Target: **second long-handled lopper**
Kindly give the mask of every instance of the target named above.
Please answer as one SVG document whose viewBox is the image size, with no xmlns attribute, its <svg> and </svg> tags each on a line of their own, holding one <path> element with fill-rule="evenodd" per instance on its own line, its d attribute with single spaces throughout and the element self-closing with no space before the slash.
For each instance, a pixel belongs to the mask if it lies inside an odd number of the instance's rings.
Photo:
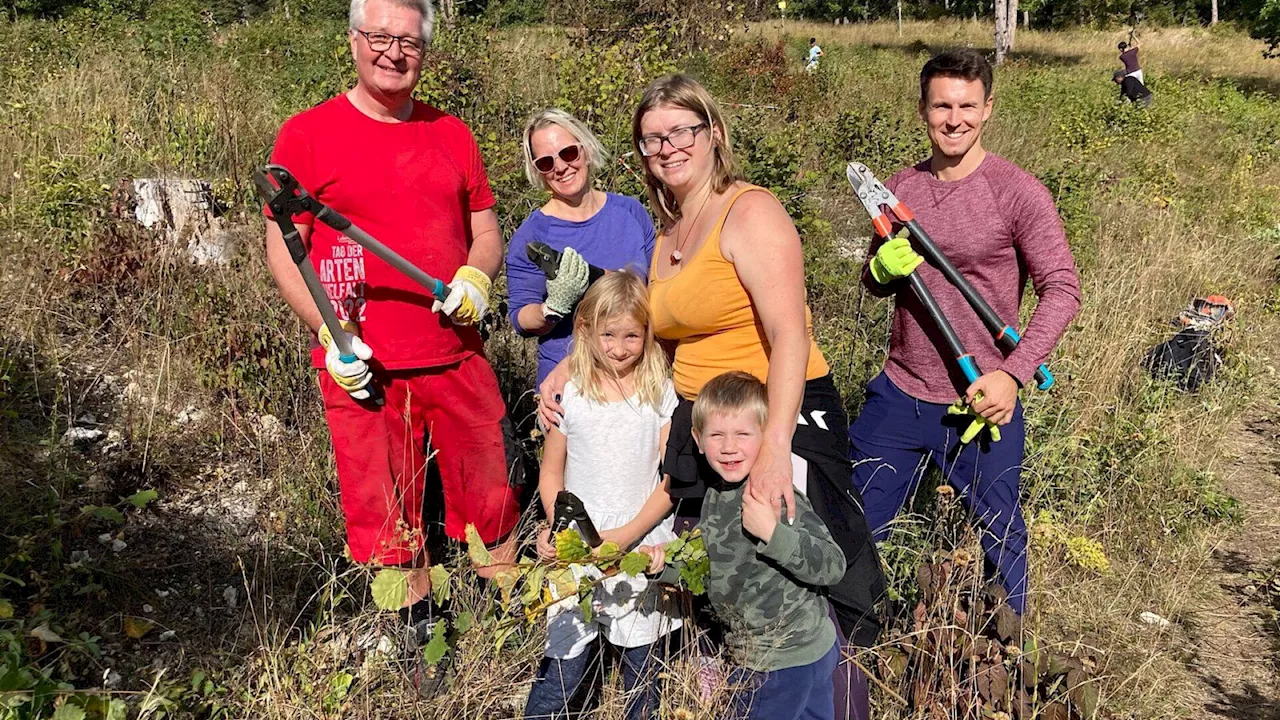
<svg viewBox="0 0 1280 720">
<path fill-rule="evenodd" d="M 886 241 L 891 235 L 894 221 L 881 209 L 887 206 L 896 218 L 907 230 L 913 243 L 927 260 L 938 269 L 949 282 L 957 288 L 977 314 L 1002 350 L 1010 353 L 1021 341 L 1020 335 L 1012 325 L 1005 323 L 981 295 L 940 250 L 916 220 L 913 212 L 879 181 L 866 165 L 852 161 L 846 168 L 846 176 L 871 218 L 876 234 Z M 930 297 L 927 302 L 922 296 L 921 301 L 942 331 L 953 351 L 958 348 L 951 342 L 954 332 Z M 1041 364 L 1035 373 L 1038 389 L 1047 390 L 1054 384 L 1054 377 L 1046 365 Z M 912 287 L 924 284 L 913 274 Z M 962 368 L 968 378 L 969 373 L 962 361 Z M 958 357 L 964 356 L 961 346 Z"/>
</svg>

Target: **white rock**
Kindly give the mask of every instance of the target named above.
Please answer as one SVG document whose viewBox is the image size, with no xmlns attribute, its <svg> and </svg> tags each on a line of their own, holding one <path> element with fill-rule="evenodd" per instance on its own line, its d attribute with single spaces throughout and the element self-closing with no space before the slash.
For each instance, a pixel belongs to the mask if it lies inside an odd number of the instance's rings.
<svg viewBox="0 0 1280 720">
<path fill-rule="evenodd" d="M 233 242 L 224 219 L 215 215 L 214 199 L 210 183 L 204 180 L 189 178 L 141 178 L 133 180 L 133 189 L 136 201 L 135 219 L 145 227 L 159 229 L 168 243 L 177 244 L 185 240 L 188 256 L 196 265 L 225 264 L 231 259 Z"/>
<path fill-rule="evenodd" d="M 167 630 L 159 635 L 159 640 L 163 642 L 164 641 L 168 641 L 174 639 L 176 636 L 176 631 L 172 630 Z"/>
<path fill-rule="evenodd" d="M 205 417 L 205 412 L 193 406 L 189 406 L 178 414 L 176 421 L 180 425 L 200 422 Z"/>
<path fill-rule="evenodd" d="M 118 553 L 122 551 L 127 548 L 127 543 L 122 540 L 116 539 L 111 541 L 111 548 L 113 552 Z"/>
<path fill-rule="evenodd" d="M 157 596 L 163 599 L 168 597 L 171 593 L 171 590 L 166 590 L 156 589 L 155 592 Z"/>
<path fill-rule="evenodd" d="M 237 589 L 232 586 L 227 586 L 224 590 L 222 595 L 227 607 L 233 609 L 237 607 L 238 595 Z"/>
<path fill-rule="evenodd" d="M 260 434 L 264 440 L 275 440 L 279 438 L 283 431 L 283 425 L 279 418 L 271 414 L 264 414 L 259 419 Z"/>
<path fill-rule="evenodd" d="M 78 565 L 82 564 L 90 559 L 90 555 L 88 551 L 82 550 L 76 550 L 71 552 L 71 565 Z"/>
<path fill-rule="evenodd" d="M 100 454 L 106 456 L 120 451 L 123 447 L 123 434 L 118 430 L 112 429 L 107 432 L 106 441 L 99 448 Z"/>
<path fill-rule="evenodd" d="M 119 686 L 122 680 L 121 674 L 109 668 L 103 672 L 103 683 L 106 688 L 115 688 Z"/>
<path fill-rule="evenodd" d="M 1163 628 L 1171 625 L 1170 621 L 1150 611 L 1145 611 L 1139 614 L 1139 619 L 1146 624 Z"/>
<path fill-rule="evenodd" d="M 148 604 L 144 604 L 142 608 L 144 613 L 150 614 L 154 612 L 154 607 Z"/>
<path fill-rule="evenodd" d="M 106 544 L 111 543 L 113 539 L 112 533 L 104 533 L 96 537 L 99 543 Z"/>
<path fill-rule="evenodd" d="M 106 433 L 98 428 L 71 427 L 66 431 L 62 437 L 62 444 L 66 446 L 87 446 L 101 441 L 106 438 Z"/>
</svg>

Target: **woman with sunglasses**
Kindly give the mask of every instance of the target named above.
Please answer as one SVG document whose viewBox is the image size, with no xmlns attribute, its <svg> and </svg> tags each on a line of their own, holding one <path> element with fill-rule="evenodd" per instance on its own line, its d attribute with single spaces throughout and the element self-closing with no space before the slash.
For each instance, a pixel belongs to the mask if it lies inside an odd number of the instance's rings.
<svg viewBox="0 0 1280 720">
<path fill-rule="evenodd" d="M 810 311 L 806 303 L 801 240 L 786 210 L 768 190 L 745 182 L 735 163 L 728 126 L 714 98 L 696 81 L 681 74 L 658 79 L 647 88 L 633 117 L 633 145 L 642 158 L 650 202 L 662 228 L 650 266 L 649 290 L 654 333 L 674 346 L 673 376 L 682 400 L 673 417 L 662 469 L 670 475 L 670 496 L 683 500 L 679 514 L 686 517 L 716 477 L 692 439 L 691 404 L 705 384 L 725 371 L 746 370 L 767 384 L 769 409 L 758 458 L 747 481 L 746 492 L 758 501 L 770 503 L 783 521 L 795 518 L 793 481 L 803 491 L 844 552 L 849 567 L 841 581 L 828 590 L 840 635 L 862 646 L 872 644 L 880 629 L 872 608 L 884 588 L 879 562 L 851 479 L 846 414 L 822 353 L 814 341 Z M 867 682 L 846 655 L 835 671 L 835 718 L 866 718 Z M 563 374 L 557 369 L 540 388 L 543 422 L 555 422 Z"/>
<path fill-rule="evenodd" d="M 649 214 L 637 200 L 592 188 L 592 177 L 603 168 L 608 158 L 598 139 L 582 122 L 566 112 L 552 108 L 537 113 L 526 123 L 522 143 L 527 178 L 535 188 L 550 192 L 550 199 L 523 222 L 511 239 L 506 260 L 511 324 L 519 334 L 539 337 L 537 380 L 540 384 L 549 372 L 566 356 L 572 334 L 572 311 L 588 287 L 588 265 L 609 269 L 630 269 L 645 278 L 656 236 Z M 530 242 L 542 242 L 563 253 L 553 280 L 527 258 L 526 248 Z"/>
</svg>

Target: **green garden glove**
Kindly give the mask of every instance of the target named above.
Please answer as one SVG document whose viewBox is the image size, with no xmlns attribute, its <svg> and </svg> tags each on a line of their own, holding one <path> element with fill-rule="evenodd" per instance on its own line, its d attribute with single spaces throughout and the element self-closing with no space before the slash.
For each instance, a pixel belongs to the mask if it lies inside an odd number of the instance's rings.
<svg viewBox="0 0 1280 720">
<path fill-rule="evenodd" d="M 869 264 L 870 274 L 879 285 L 887 285 L 894 281 L 909 276 L 923 261 L 923 257 L 913 250 L 910 243 L 908 231 L 904 228 L 898 235 L 882 244 Z"/>
<path fill-rule="evenodd" d="M 563 317 L 570 313 L 586 291 L 589 281 L 590 266 L 572 247 L 566 247 L 561 256 L 555 277 L 546 283 L 547 296 L 544 306 L 544 315 Z"/>
<path fill-rule="evenodd" d="M 971 406 L 966 403 L 964 398 L 958 398 L 947 410 L 947 415 L 968 415 L 974 418 L 970 424 L 963 432 L 960 439 L 962 443 L 968 444 L 985 428 L 989 430 L 992 442 L 999 442 L 1001 438 L 1000 430 L 998 425 L 977 413 Z M 980 393 L 975 400 L 981 400 Z"/>
</svg>

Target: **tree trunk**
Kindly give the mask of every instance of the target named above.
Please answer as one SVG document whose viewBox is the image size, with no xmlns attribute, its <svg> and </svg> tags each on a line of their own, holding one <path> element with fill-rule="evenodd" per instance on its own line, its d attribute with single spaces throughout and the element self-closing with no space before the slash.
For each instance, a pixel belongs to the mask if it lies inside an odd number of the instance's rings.
<svg viewBox="0 0 1280 720">
<path fill-rule="evenodd" d="M 1217 24 L 1219 20 L 1218 4 L 1218 0 L 1211 0 L 1211 25 Z"/>
<path fill-rule="evenodd" d="M 1012 51 L 1015 47 L 1018 22 L 1018 0 L 1007 0 L 1007 6 L 1006 15 L 1008 27 L 1008 42 L 1007 51 Z M 1003 0 L 996 0 L 997 3 Z"/>
<path fill-rule="evenodd" d="M 995 31 L 994 35 L 995 45 L 995 58 L 996 64 L 1002 63 L 1010 48 L 1011 42 L 1009 26 L 1008 3 L 1004 0 L 994 0 Z"/>
</svg>

